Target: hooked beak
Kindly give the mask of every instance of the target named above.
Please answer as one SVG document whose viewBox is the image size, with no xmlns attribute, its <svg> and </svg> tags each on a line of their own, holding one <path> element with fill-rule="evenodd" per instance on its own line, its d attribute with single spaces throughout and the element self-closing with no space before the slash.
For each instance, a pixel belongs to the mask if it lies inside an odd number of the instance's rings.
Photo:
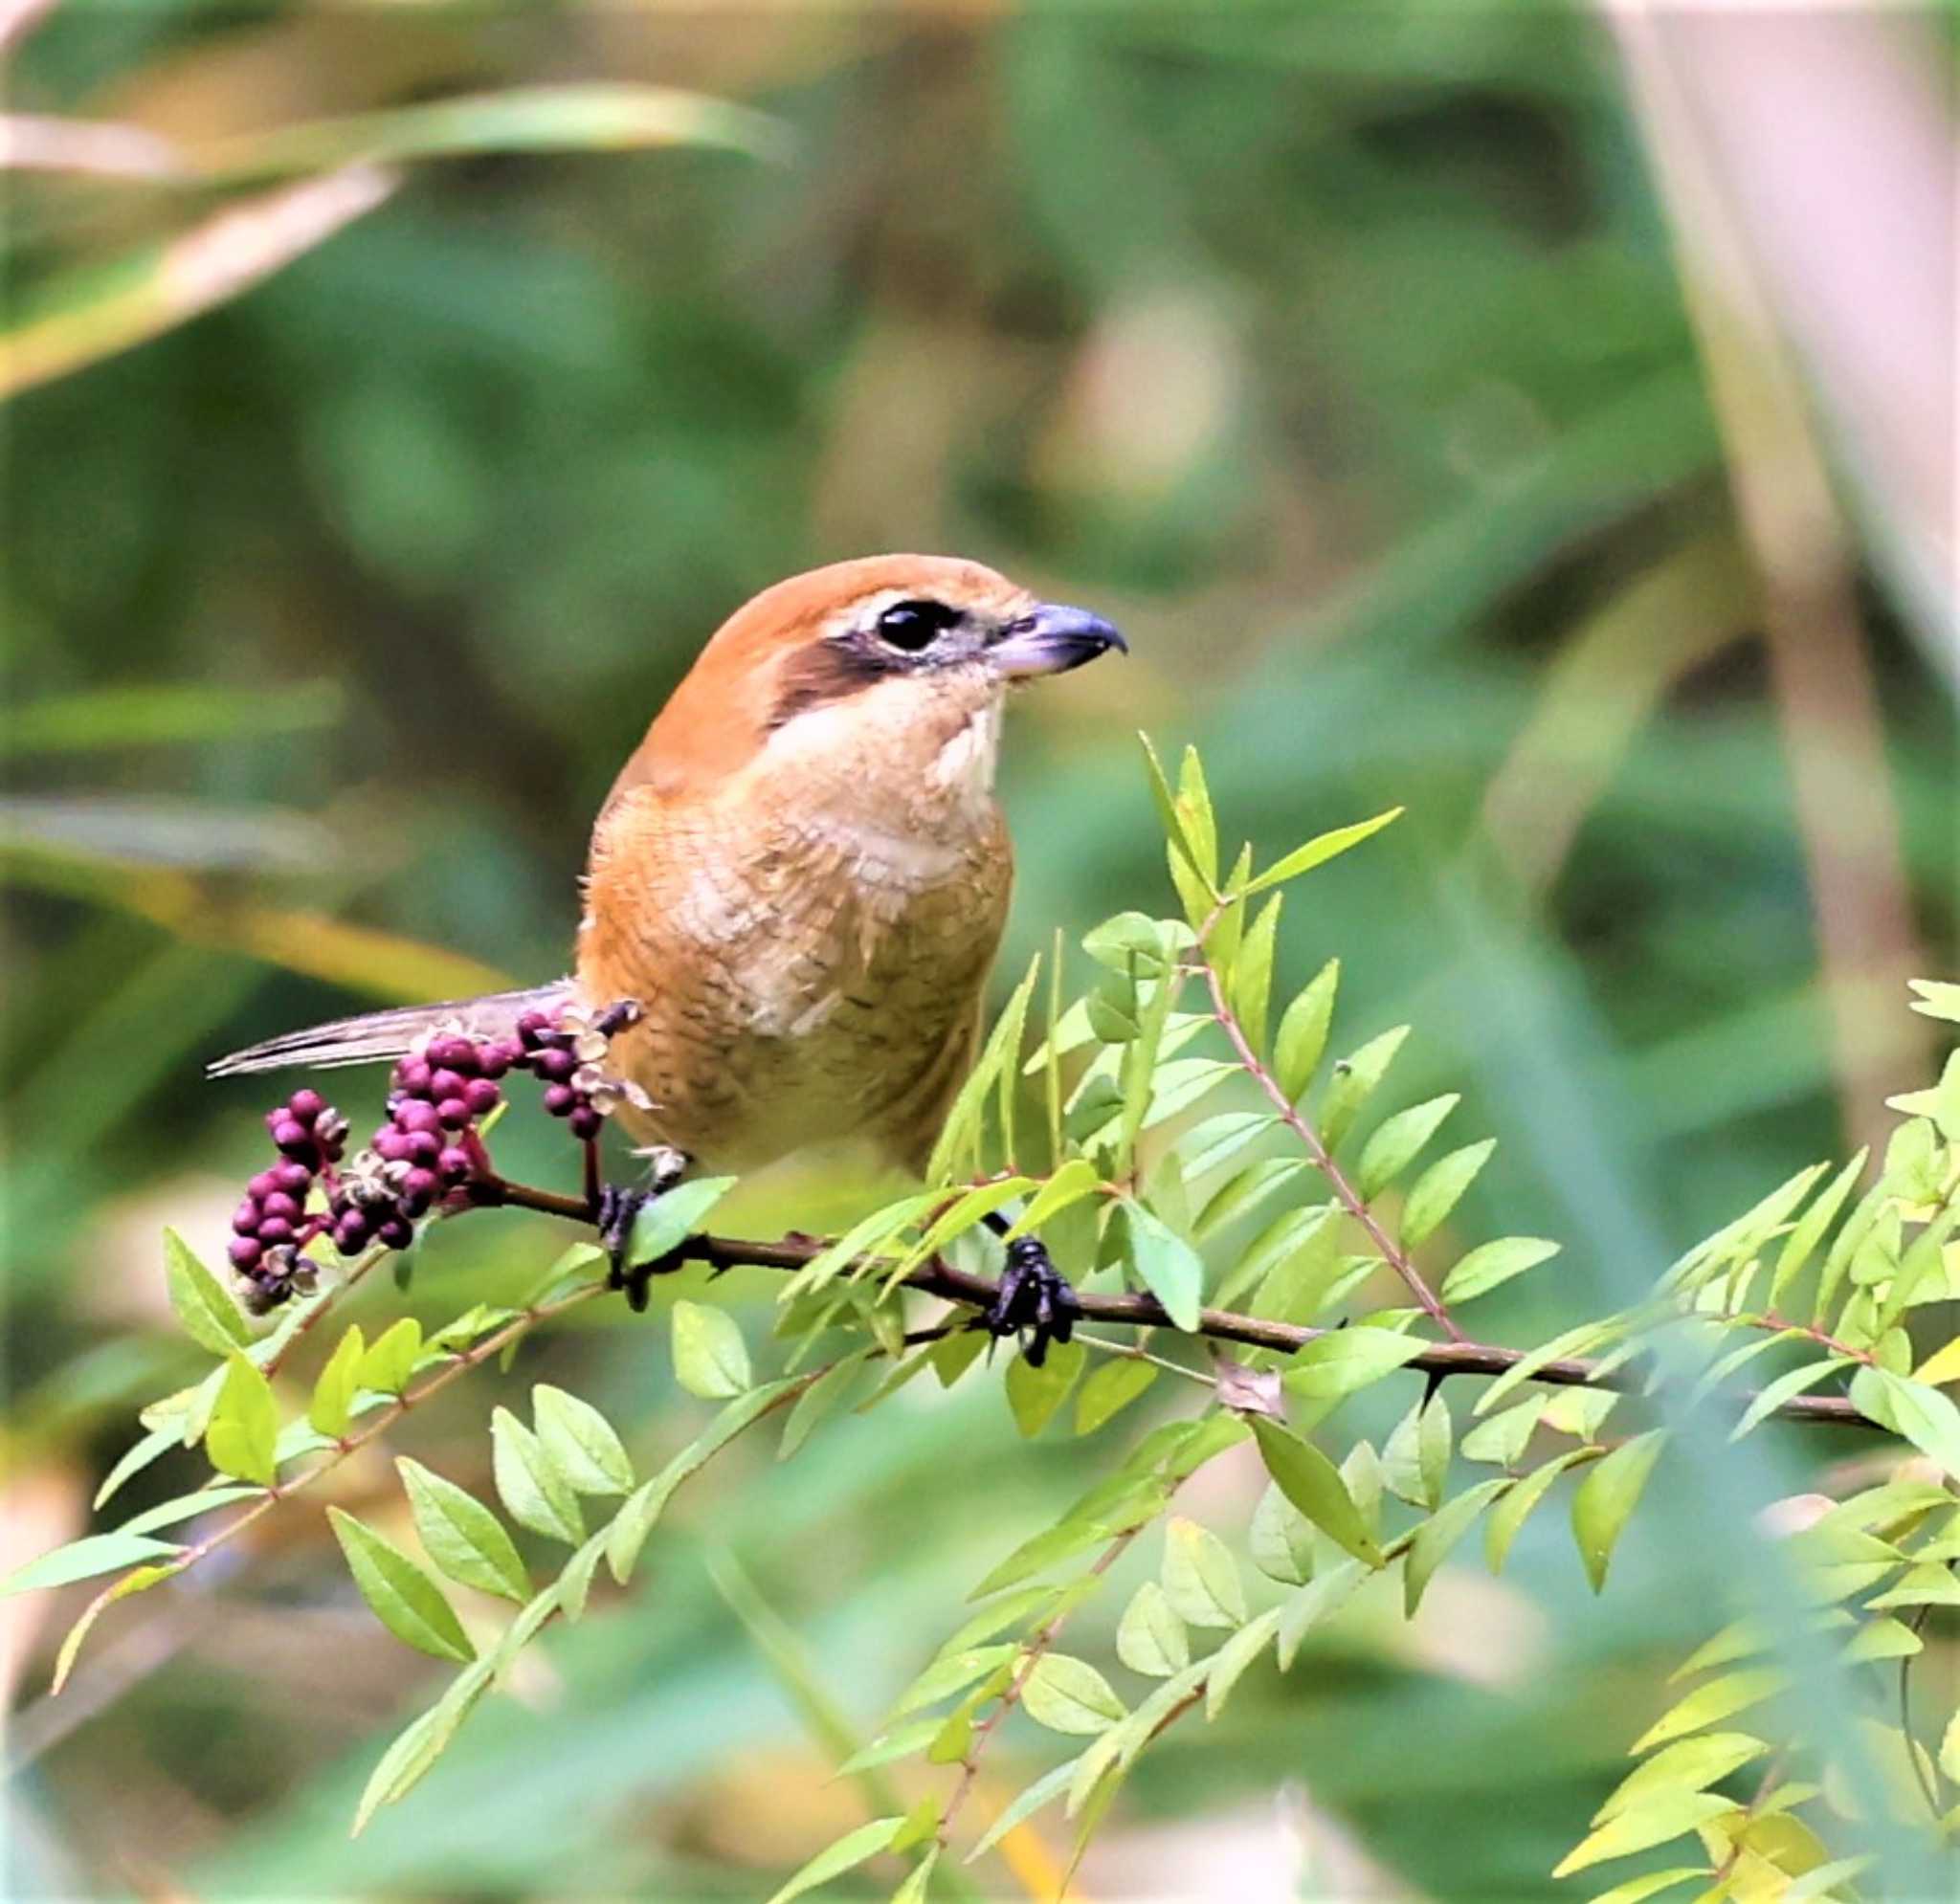
<svg viewBox="0 0 1960 1904">
<path fill-rule="evenodd" d="M 988 653 L 992 665 L 1004 677 L 1014 680 L 1065 672 L 1094 659 L 1111 649 L 1127 653 L 1127 643 L 1113 625 L 1087 609 L 1058 604 L 1041 604 L 1029 613 L 1007 625 Z"/>
</svg>

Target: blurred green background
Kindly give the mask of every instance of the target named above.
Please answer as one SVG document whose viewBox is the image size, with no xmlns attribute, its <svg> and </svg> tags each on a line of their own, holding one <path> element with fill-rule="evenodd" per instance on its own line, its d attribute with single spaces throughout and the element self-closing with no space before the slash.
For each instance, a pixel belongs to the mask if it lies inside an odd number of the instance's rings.
<svg viewBox="0 0 1960 1904">
<path fill-rule="evenodd" d="M 238 299 L 137 348 L 26 390 L 6 407 L 8 1356 L 9 1539 L 22 1557 L 75 1535 L 138 1406 L 192 1368 L 165 1314 L 156 1232 L 168 1220 L 215 1253 L 235 1183 L 257 1165 L 264 1090 L 199 1081 L 208 1056 L 318 1015 L 563 969 L 589 816 L 647 720 L 725 612 L 786 572 L 883 547 L 969 553 L 1120 622 L 1133 653 L 1023 701 L 1002 772 L 1021 869 L 1005 970 L 1118 907 L 1170 908 L 1133 730 L 1203 746 L 1224 820 L 1264 853 L 1396 802 L 1405 823 L 1302 890 L 1282 939 L 1281 985 L 1343 957 L 1347 1041 L 1413 1018 L 1400 1091 L 1457 1088 L 1503 1146 L 1459 1225 L 1564 1236 L 1562 1274 L 1525 1282 L 1493 1326 L 1518 1342 L 1634 1294 L 1686 1244 L 1795 1168 L 1882 1131 L 1882 1096 L 1922 1083 L 1930 1054 L 1901 981 L 1955 966 L 1952 621 L 1897 443 L 1877 437 L 1825 317 L 1877 310 L 1898 287 L 1775 267 L 1778 145 L 1716 155 L 1807 399 L 1793 409 L 1744 336 L 1740 426 L 1706 373 L 1644 122 L 1600 23 L 1555 8 L 813 10 L 129 4 L 56 7 L 16 49 L 11 106 L 197 143 L 498 86 L 601 78 L 679 86 L 772 114 L 792 135 L 787 157 L 704 149 L 474 156 L 415 168 L 393 198 Z M 352 1799 L 420 1672 L 362 1608 L 309 1511 L 224 1577 L 129 1608 L 56 1706 L 41 1701 L 58 1595 L 5 1605 L 20 1774 L 8 1800 L 8 1894 L 756 1896 L 861 1812 L 799 1716 L 795 1680 L 746 1633 L 708 1571 L 725 1548 L 796 1633 L 807 1672 L 865 1728 L 955 1623 L 971 1580 L 1102 1471 L 1095 1443 L 1019 1444 L 992 1381 L 828 1430 L 788 1467 L 745 1444 L 695 1485 L 631 1601 L 557 1638 L 409 1802 L 347 1843 Z M 1367 1596 L 1295 1668 L 1147 1755 L 1080 1881 L 1082 1897 L 1538 1897 L 1660 1695 L 1660 1674 L 1720 1622 L 1737 1558 L 1705 1534 L 1859 1450 L 1785 1433 L 1704 1497 L 1652 1500 L 1595 1607 L 1561 1529 L 1534 1522 L 1502 1583 L 1460 1560 L 1411 1627 Z M 650 1452 L 693 1431 L 656 1330 L 621 1315 L 529 1347 L 518 1369 L 413 1422 L 402 1444 L 466 1483 L 483 1478 L 488 1400 L 550 1378 L 600 1399 Z M 193 208 L 154 184 L 52 169 L 11 173 L 10 274 L 18 291 L 185 227 Z M 434 1321 L 549 1258 L 550 1227 L 510 1218 L 436 1235 L 409 1300 Z M 1950 17 L 1849 15 L 1950 138 Z M 1027 1895 L 1068 1840 L 1042 1822 L 977 1871 L 986 1895 Z M 1838 89 L 1839 124 L 1806 116 L 1816 58 L 1781 66 L 1788 124 L 1829 145 L 1888 101 Z M 1057 1756 L 1034 1730 L 1005 1734 L 980 1795 L 990 1810 Z M 1199 1517 L 1240 1527 L 1259 1477 L 1228 1462 L 1192 1492 Z M 345 1498 L 382 1521 L 399 1503 L 380 1464 Z M 1837 471 L 1841 510 L 1816 517 L 1808 458 Z M 566 1167 L 544 1136 L 511 1130 L 540 1178 Z M 336 1096 L 359 1120 L 379 1092 L 357 1073 Z"/>
</svg>

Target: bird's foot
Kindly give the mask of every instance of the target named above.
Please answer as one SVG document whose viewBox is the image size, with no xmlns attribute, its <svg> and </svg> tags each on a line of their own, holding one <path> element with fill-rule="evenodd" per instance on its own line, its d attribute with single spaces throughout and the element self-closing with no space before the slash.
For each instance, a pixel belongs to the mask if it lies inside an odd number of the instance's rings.
<svg viewBox="0 0 1960 1904">
<path fill-rule="evenodd" d="M 636 1313 L 647 1309 L 652 1277 L 678 1269 L 683 1258 L 683 1246 L 678 1246 L 660 1255 L 637 1263 L 628 1260 L 638 1215 L 680 1181 L 688 1162 L 681 1153 L 658 1146 L 654 1151 L 637 1153 L 650 1159 L 649 1180 L 640 1185 L 602 1185 L 597 1195 L 596 1223 L 599 1238 L 610 1258 L 608 1287 L 625 1291 L 630 1307 Z"/>
<path fill-rule="evenodd" d="M 1007 1244 L 1007 1262 L 993 1304 L 981 1317 L 982 1325 L 996 1339 L 1022 1335 L 1025 1359 L 1034 1368 L 1043 1365 L 1051 1342 L 1068 1343 L 1081 1310 L 1073 1288 L 1055 1267 L 1044 1246 L 1036 1237 L 1024 1236 Z"/>
</svg>

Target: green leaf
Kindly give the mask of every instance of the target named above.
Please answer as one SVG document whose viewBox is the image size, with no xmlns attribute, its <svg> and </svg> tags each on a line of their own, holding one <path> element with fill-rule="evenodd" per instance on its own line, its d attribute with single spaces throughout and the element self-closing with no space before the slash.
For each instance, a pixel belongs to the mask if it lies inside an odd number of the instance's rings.
<svg viewBox="0 0 1960 1904">
<path fill-rule="evenodd" d="M 1070 1784 L 1081 1761 L 1080 1755 L 1056 1767 L 1018 1794 L 992 1822 L 963 1862 L 970 1864 L 992 1849 L 1010 1832 L 1043 1806 L 1061 1795 Z"/>
<path fill-rule="evenodd" d="M 679 1384 L 689 1392 L 708 1401 L 731 1398 L 746 1392 L 752 1384 L 752 1370 L 745 1341 L 737 1324 L 724 1310 L 682 1299 L 675 1302 L 672 1315 L 672 1342 L 675 1372 Z"/>
<path fill-rule="evenodd" d="M 164 1244 L 167 1296 L 172 1309 L 186 1332 L 198 1345 L 219 1356 L 251 1343 L 252 1334 L 237 1307 L 174 1229 L 164 1229 Z"/>
<path fill-rule="evenodd" d="M 1884 1369 L 1862 1365 L 1851 1380 L 1851 1400 L 1864 1414 L 1909 1441 L 1952 1478 L 1960 1479 L 1960 1407 L 1944 1392 Z"/>
<path fill-rule="evenodd" d="M 1650 1756 L 1619 1783 L 1593 1816 L 1592 1823 L 1601 1824 L 1663 1789 L 1698 1790 L 1715 1782 L 1770 1750 L 1766 1742 L 1745 1734 L 1730 1732 L 1707 1734 L 1678 1740 Z"/>
<path fill-rule="evenodd" d="M 1169 1605 L 1188 1625 L 1209 1627 L 1236 1627 L 1246 1619 L 1247 1610 L 1237 1566 L 1218 1537 L 1188 1518 L 1173 1516 L 1167 1524 L 1162 1583 Z"/>
<path fill-rule="evenodd" d="M 1425 1240 L 1447 1219 L 1497 1147 L 1493 1138 L 1451 1151 L 1426 1169 L 1414 1184 L 1402 1208 L 1400 1227 L 1404 1247 L 1413 1250 Z"/>
<path fill-rule="evenodd" d="M 1052 1177 L 1036 1191 L 1022 1214 L 1013 1225 L 1003 1240 L 1010 1241 L 1037 1230 L 1053 1216 L 1096 1192 L 1100 1187 L 1100 1178 L 1094 1166 L 1085 1158 L 1076 1157 L 1065 1161 Z"/>
<path fill-rule="evenodd" d="M 1786 1402 L 1815 1386 L 1834 1372 L 1851 1364 L 1855 1358 L 1844 1356 L 1832 1356 L 1789 1371 L 1768 1384 L 1751 1400 L 1730 1434 L 1730 1441 L 1737 1440 L 1753 1429 Z"/>
<path fill-rule="evenodd" d="M 1690 1832 L 1725 1814 L 1741 1810 L 1734 1801 L 1701 1791 L 1672 1791 L 1621 1813 L 1591 1834 L 1553 1869 L 1553 1878 L 1562 1877 L 1599 1862 L 1646 1849 Z"/>
<path fill-rule="evenodd" d="M 440 1573 L 461 1584 L 523 1604 L 531 1597 L 531 1582 L 509 1536 L 491 1510 L 465 1490 L 405 1455 L 395 1461 L 412 1508 L 418 1539 Z"/>
<path fill-rule="evenodd" d="M 1637 1757 L 1673 1739 L 1693 1734 L 1731 1717 L 1782 1691 L 1789 1683 L 1787 1676 L 1775 1668 L 1748 1668 L 1727 1672 L 1702 1684 L 1663 1715 L 1636 1741 L 1630 1751 Z"/>
<path fill-rule="evenodd" d="M 1131 1671 L 1149 1676 L 1167 1677 L 1190 1665 L 1190 1645 L 1186 1626 L 1156 1581 L 1145 1581 L 1133 1596 L 1119 1622 L 1115 1642 L 1119 1660 Z"/>
<path fill-rule="evenodd" d="M 1554 1458 L 1514 1482 L 1498 1503 L 1486 1526 L 1485 1542 L 1486 1561 L 1493 1576 L 1501 1574 L 1510 1548 L 1523 1524 L 1561 1472 L 1577 1462 L 1587 1459 L 1586 1450 L 1572 1450 Z"/>
<path fill-rule="evenodd" d="M 889 1711 L 887 1723 L 922 1707 L 948 1698 L 1013 1661 L 1023 1649 L 1013 1643 L 1000 1643 L 953 1651 L 942 1651 L 898 1694 Z"/>
<path fill-rule="evenodd" d="M 616 1431 L 598 1409 L 579 1397 L 548 1384 L 537 1384 L 532 1391 L 534 1424 L 546 1454 L 577 1494 L 595 1495 L 625 1494 L 635 1484 L 632 1463 Z"/>
<path fill-rule="evenodd" d="M 1199 1325 L 1205 1264 L 1194 1249 L 1133 1199 L 1124 1198 L 1122 1205 L 1128 1226 L 1132 1265 L 1143 1283 L 1161 1301 L 1174 1327 L 1194 1333 Z"/>
<path fill-rule="evenodd" d="M 1559 1253 L 1560 1245 L 1547 1239 L 1514 1236 L 1490 1241 L 1469 1251 L 1446 1275 L 1440 1294 L 1445 1302 L 1466 1301 L 1492 1290 Z"/>
<path fill-rule="evenodd" d="M 1773 1309 L 1791 1282 L 1804 1268 L 1865 1168 L 1869 1153 L 1862 1147 L 1820 1195 L 1816 1197 L 1786 1238 L 1771 1279 L 1766 1302 Z"/>
<path fill-rule="evenodd" d="M 1096 1431 L 1153 1385 L 1159 1372 L 1154 1364 L 1126 1357 L 1108 1360 L 1092 1372 L 1076 1398 L 1074 1431 L 1079 1436 Z"/>
<path fill-rule="evenodd" d="M 1318 1573 L 1312 1583 L 1293 1595 L 1284 1606 L 1279 1634 L 1278 1656 L 1282 1671 L 1290 1670 L 1296 1651 L 1307 1632 L 1339 1610 L 1370 1576 L 1370 1569 L 1355 1559 L 1345 1559 L 1324 1572 Z"/>
<path fill-rule="evenodd" d="M 167 1425 L 151 1428 L 118 1458 L 100 1486 L 91 1505 L 98 1511 L 116 1494 L 126 1481 L 182 1444 L 181 1433 L 175 1426 Z"/>
<path fill-rule="evenodd" d="M 735 1177 L 724 1176 L 689 1179 L 674 1184 L 642 1206 L 635 1216 L 625 1256 L 625 1266 L 630 1269 L 666 1258 L 699 1231 L 707 1214 L 734 1185 Z"/>
<path fill-rule="evenodd" d="M 184 1550 L 180 1546 L 121 1530 L 80 1538 L 35 1559 L 0 1580 L 0 1598 L 64 1585 L 118 1570 L 136 1562 L 169 1559 Z"/>
<path fill-rule="evenodd" d="M 235 1348 L 228 1356 L 226 1373 L 205 1432 L 205 1448 L 212 1466 L 222 1472 L 269 1487 L 276 1479 L 276 1450 L 279 1427 L 278 1409 L 267 1378 Z"/>
<path fill-rule="evenodd" d="M 1370 1567 L 1381 1564 L 1381 1554 L 1342 1477 L 1330 1460 L 1317 1448 L 1276 1422 L 1255 1416 L 1251 1424 L 1269 1475 L 1295 1507 L 1344 1549 Z"/>
<path fill-rule="evenodd" d="M 1364 1201 L 1370 1202 L 1411 1163 L 1460 1100 L 1459 1093 L 1439 1096 L 1390 1117 L 1371 1136 L 1364 1147 L 1357 1167 L 1358 1188 Z"/>
<path fill-rule="evenodd" d="M 1593 1896 L 1588 1904 L 1643 1904 L 1645 1900 L 1671 1887 L 1694 1879 L 1705 1880 L 1714 1874 L 1707 1865 L 1689 1867 L 1676 1867 L 1637 1876 Z"/>
<path fill-rule="evenodd" d="M 1181 759 L 1176 807 L 1192 850 L 1192 864 L 1211 889 L 1216 894 L 1218 859 L 1217 832 L 1214 806 L 1196 747 L 1187 745 Z"/>
<path fill-rule="evenodd" d="M 1305 1344 L 1282 1366 L 1281 1381 L 1289 1391 L 1309 1400 L 1328 1400 L 1350 1394 L 1381 1379 L 1422 1353 L 1426 1345 L 1420 1339 L 1391 1330 L 1359 1325 L 1325 1333 Z"/>
<path fill-rule="evenodd" d="M 977 1600 L 1046 1570 L 1063 1559 L 1108 1540 L 1113 1531 L 1100 1523 L 1084 1520 L 1068 1520 L 1048 1528 L 1021 1542 L 966 1596 L 970 1600 Z"/>
<path fill-rule="evenodd" d="M 1367 1100 L 1377 1088 L 1411 1029 L 1407 1025 L 1393 1028 L 1365 1044 L 1350 1055 L 1336 1062 L 1321 1114 L 1321 1138 L 1329 1151 L 1336 1148 Z"/>
<path fill-rule="evenodd" d="M 1292 1000 L 1281 1019 L 1275 1045 L 1274 1074 L 1287 1099 L 1297 1101 L 1308 1085 L 1325 1047 L 1340 977 L 1340 961 L 1336 958 L 1327 960 L 1314 979 Z"/>
<path fill-rule="evenodd" d="M 800 1384 L 780 1380 L 749 1390 L 717 1414 L 706 1429 L 633 1494 L 615 1514 L 609 1532 L 607 1561 L 614 1581 L 624 1585 L 644 1544 L 675 1490 L 731 1440 Z"/>
<path fill-rule="evenodd" d="M 1413 1619 L 1433 1574 L 1488 1504 L 1512 1485 L 1503 1476 L 1480 1482 L 1446 1503 L 1414 1528 L 1404 1562 L 1404 1615 Z"/>
<path fill-rule="evenodd" d="M 843 1404 L 875 1349 L 867 1346 L 847 1354 L 822 1372 L 801 1395 L 789 1413 L 778 1447 L 777 1460 L 786 1460 L 795 1453 L 813 1429 Z"/>
<path fill-rule="evenodd" d="M 1303 1585 L 1312 1578 L 1314 1562 L 1312 1524 L 1292 1503 L 1275 1482 L 1266 1485 L 1251 1521 L 1248 1537 L 1248 1554 L 1255 1566 L 1269 1578 L 1288 1585 Z"/>
<path fill-rule="evenodd" d="M 95 1596 L 68 1630 L 59 1647 L 49 1689 L 51 1696 L 61 1694 L 87 1635 L 100 1615 L 115 1603 L 152 1588 L 181 1572 L 186 1562 L 170 1561 L 137 1566 Z M 0 1584 L 0 1596 L 13 1589 Z"/>
<path fill-rule="evenodd" d="M 1656 1428 L 1628 1441 L 1600 1460 L 1574 1493 L 1571 1511 L 1572 1528 L 1588 1576 L 1595 1592 L 1602 1590 L 1611 1555 L 1630 1514 L 1640 1497 L 1667 1433 Z"/>
<path fill-rule="evenodd" d="M 946 1184 L 962 1151 L 972 1150 L 976 1161 L 987 1101 L 1011 1057 L 1017 1061 L 1020 1028 L 1024 1026 L 1027 1007 L 1038 972 L 1039 959 L 1037 954 L 994 1027 L 946 1118 L 924 1172 L 928 1184 Z M 1011 1036 L 1016 1044 L 1013 1053 L 1006 1049 Z"/>
<path fill-rule="evenodd" d="M 346 1330 L 317 1379 L 309 1404 L 307 1420 L 317 1431 L 334 1441 L 345 1435 L 351 1418 L 352 1402 L 357 1391 L 357 1371 L 366 1352 L 362 1330 L 357 1323 Z"/>
<path fill-rule="evenodd" d="M 1282 857 L 1242 889 L 1247 896 L 1301 875 L 1354 847 L 1394 821 L 1405 809 L 1398 806 L 1365 821 L 1322 833 Z"/>
<path fill-rule="evenodd" d="M 583 1541 L 585 1531 L 576 1494 L 546 1452 L 538 1437 L 507 1409 L 500 1406 L 493 1411 L 491 1426 L 494 1479 L 500 1498 L 519 1524 L 573 1547 Z"/>
<path fill-rule="evenodd" d="M 1212 823 L 1208 801 L 1201 815 L 1194 808 L 1188 812 L 1171 791 L 1162 765 L 1148 736 L 1140 733 L 1151 789 L 1167 837 L 1169 870 L 1183 902 L 1194 923 L 1207 913 L 1215 879 L 1215 830 Z M 1210 857 L 1211 873 L 1203 871 L 1205 857 Z M 1202 842 L 1197 831 L 1201 825 L 1206 829 Z"/>
<path fill-rule="evenodd" d="M 1006 1395 L 1019 1432 L 1029 1438 L 1038 1434 L 1063 1404 L 1085 1365 L 1088 1353 L 1080 1342 L 1050 1343 L 1045 1362 L 1038 1369 L 1031 1364 L 1024 1354 L 1016 1356 L 1008 1368 L 1004 1383 Z"/>
<path fill-rule="evenodd" d="M 853 1869 L 889 1848 L 906 1820 L 902 1815 L 877 1819 L 849 1832 L 808 1862 L 768 1900 L 768 1904 L 785 1904 Z"/>
<path fill-rule="evenodd" d="M 435 1583 L 413 1561 L 350 1514 L 330 1504 L 326 1513 L 360 1592 L 385 1627 L 408 1645 L 436 1657 L 467 1663 L 477 1656 L 456 1615 Z"/>
<path fill-rule="evenodd" d="M 1052 1651 L 1041 1655 L 1022 1685 L 1021 1702 L 1032 1719 L 1051 1730 L 1071 1735 L 1095 1735 L 1126 1716 L 1126 1708 L 1096 1669 L 1079 1658 Z"/>
<path fill-rule="evenodd" d="M 116 1531 L 130 1535 L 151 1534 L 162 1528 L 176 1525 L 239 1500 L 258 1496 L 264 1491 L 258 1487 L 243 1484 L 227 1487 L 206 1487 L 153 1506 L 137 1515 Z"/>
<path fill-rule="evenodd" d="M 1239 1678 L 1274 1640 L 1283 1612 L 1277 1606 L 1255 1618 L 1234 1634 L 1212 1658 L 1206 1679 L 1206 1715 L 1208 1722 L 1216 1719 Z"/>
<path fill-rule="evenodd" d="M 1273 972 L 1277 930 L 1284 896 L 1276 894 L 1247 931 L 1235 967 L 1229 1003 L 1248 1045 L 1256 1052 L 1263 1048 Z"/>
<path fill-rule="evenodd" d="M 363 1353 L 354 1369 L 354 1387 L 399 1395 L 407 1384 L 421 1351 L 423 1339 L 420 1324 L 413 1317 L 401 1317 Z"/>
</svg>

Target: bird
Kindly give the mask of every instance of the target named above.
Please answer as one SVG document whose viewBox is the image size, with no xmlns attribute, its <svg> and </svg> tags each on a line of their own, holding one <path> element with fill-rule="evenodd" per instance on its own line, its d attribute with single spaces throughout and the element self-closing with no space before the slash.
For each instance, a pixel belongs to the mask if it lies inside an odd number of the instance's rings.
<svg viewBox="0 0 1960 1904">
<path fill-rule="evenodd" d="M 1007 919 L 1013 852 L 994 787 L 1005 698 L 1017 687 L 1128 648 L 1113 624 L 1088 609 L 1045 600 L 975 560 L 891 553 L 833 564 L 767 587 L 717 629 L 617 775 L 592 827 L 571 973 L 539 986 L 338 1019 L 232 1052 L 208 1068 L 212 1076 L 396 1059 L 438 1029 L 504 1038 L 529 1014 L 571 1011 L 609 1029 L 605 1068 L 621 1082 L 616 1117 L 657 1163 L 647 1186 L 607 1190 L 602 1222 L 620 1279 L 638 1307 L 646 1297 L 620 1267 L 621 1242 L 637 1208 L 692 1170 L 737 1175 L 845 1140 L 917 1178 L 977 1052 L 988 980 Z M 1020 1333 L 1033 1362 L 1069 1335 L 1075 1298 L 1036 1238 L 1015 1238 L 987 1326 L 997 1336 Z"/>
</svg>

